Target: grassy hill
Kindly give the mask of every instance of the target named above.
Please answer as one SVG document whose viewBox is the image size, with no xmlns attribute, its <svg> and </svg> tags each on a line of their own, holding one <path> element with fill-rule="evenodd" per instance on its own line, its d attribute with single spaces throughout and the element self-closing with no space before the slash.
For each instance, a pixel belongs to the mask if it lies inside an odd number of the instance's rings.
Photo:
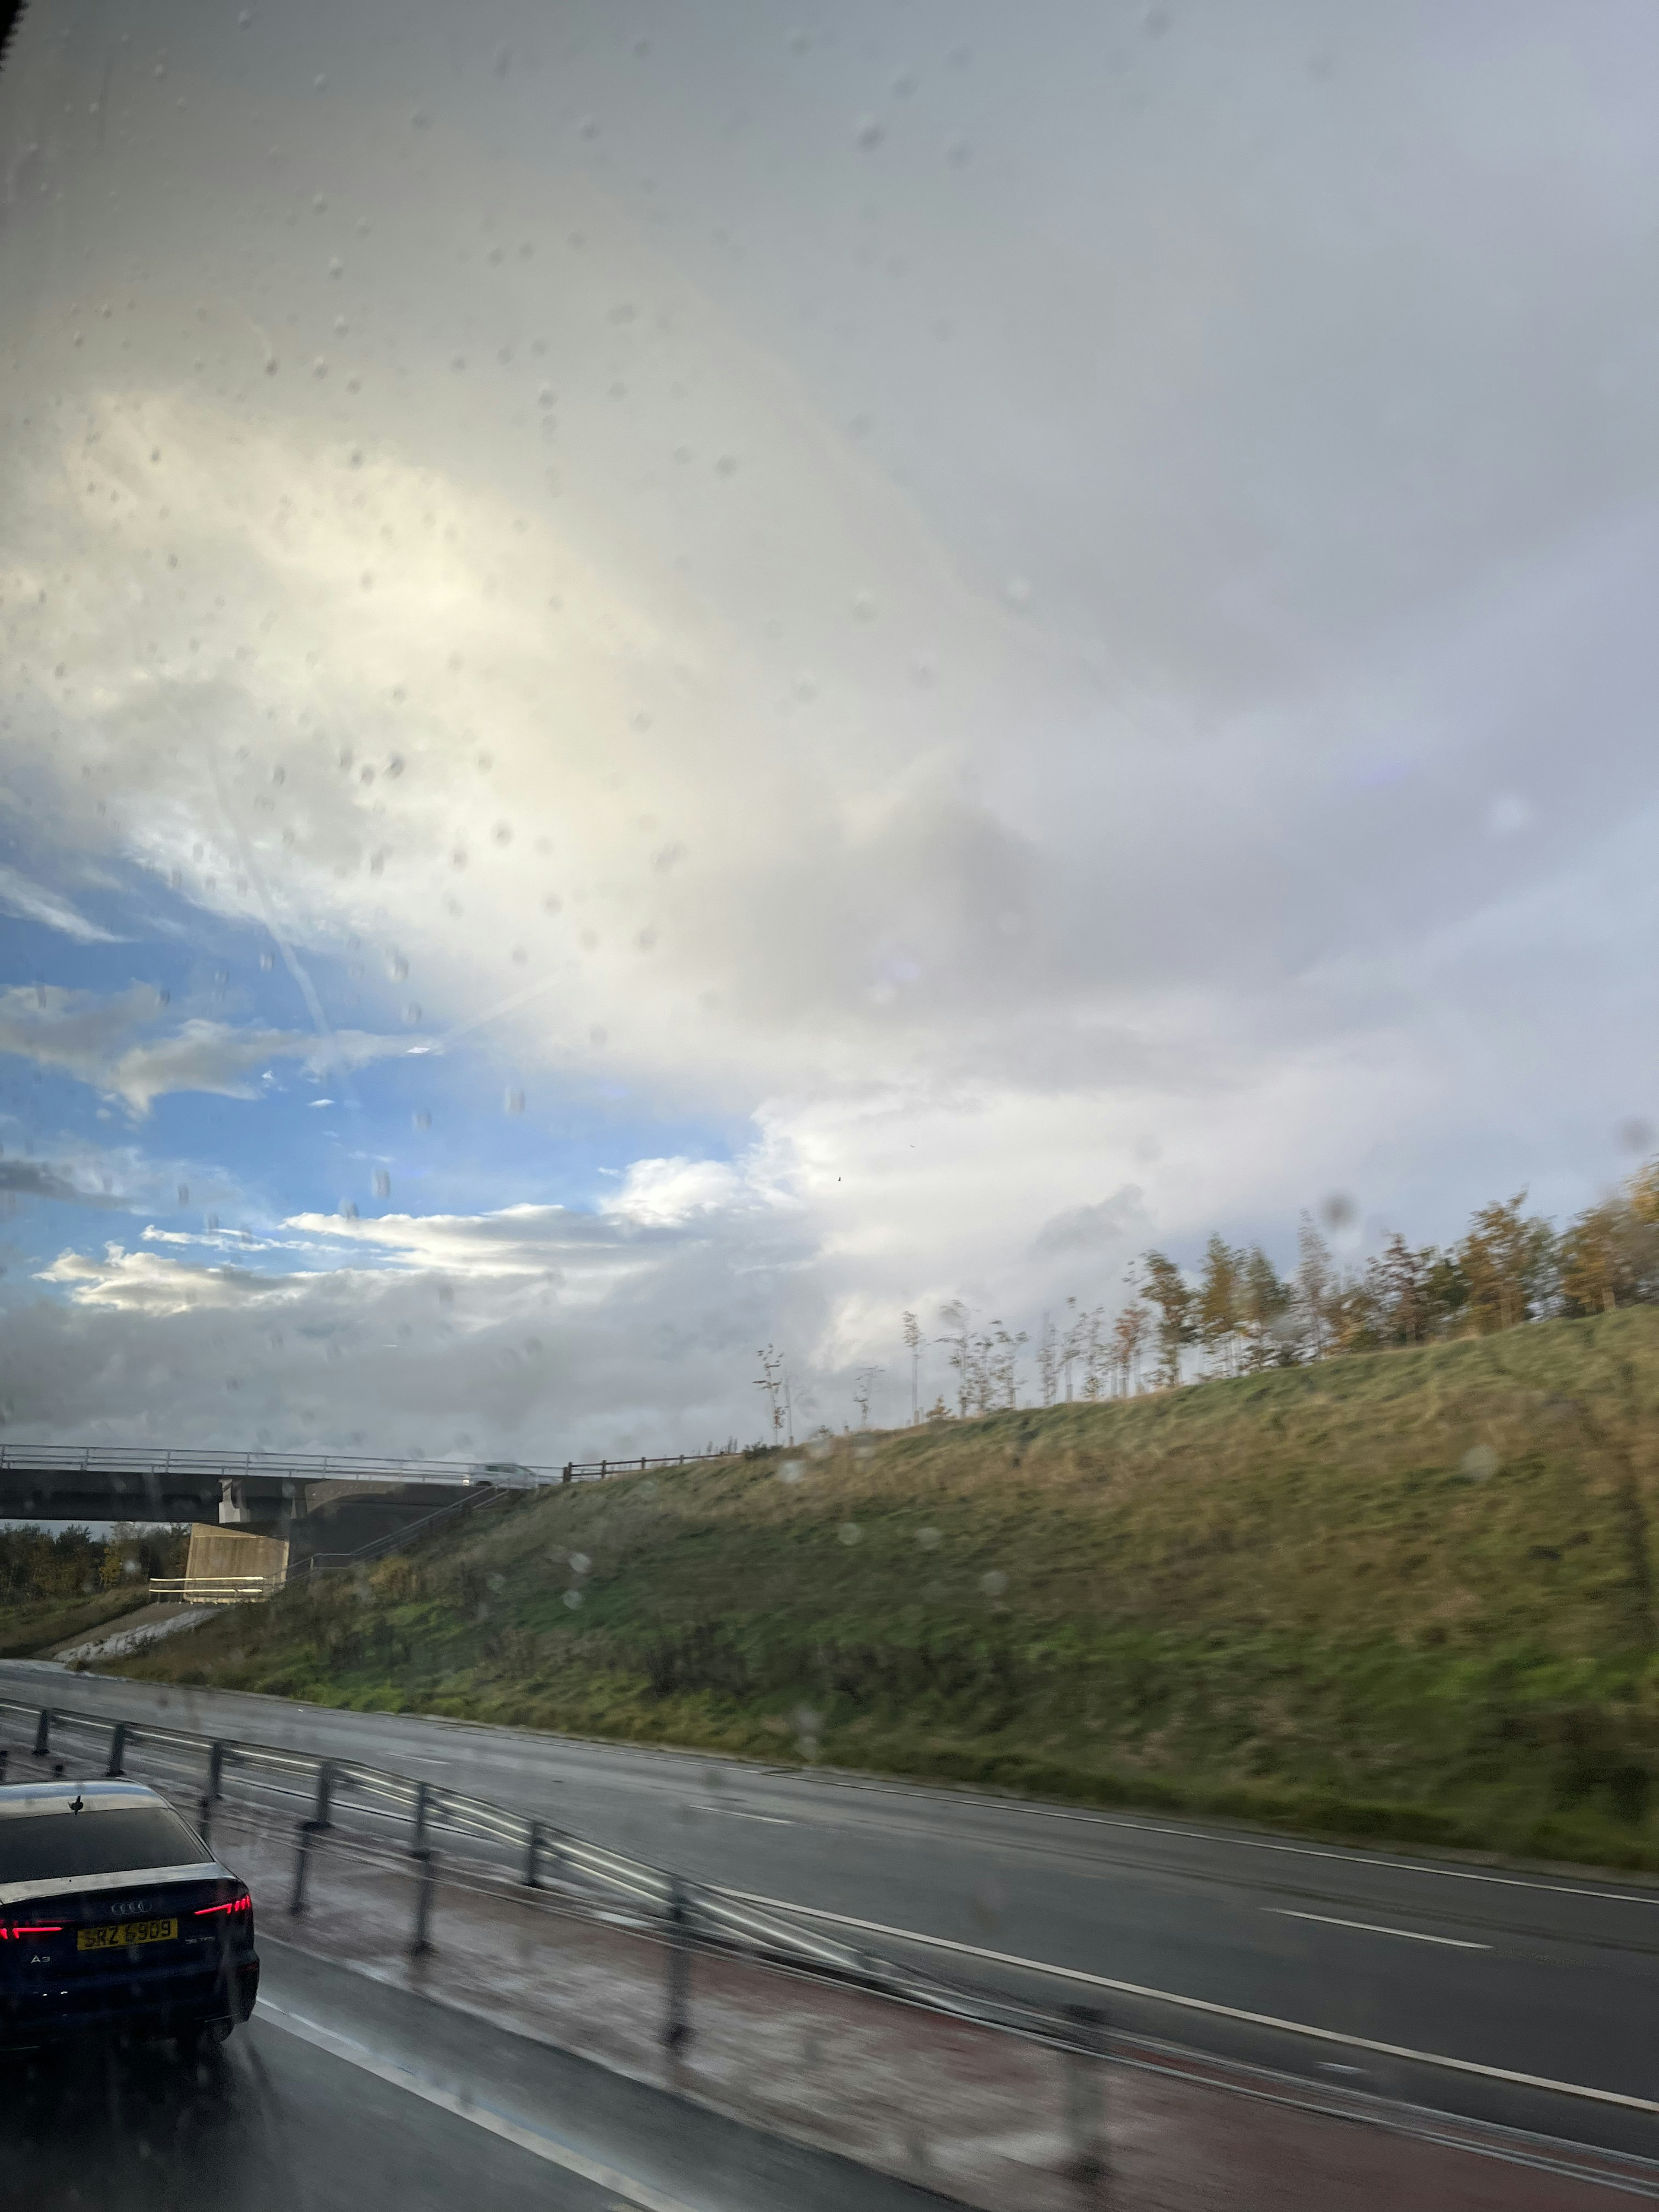
<svg viewBox="0 0 1659 2212">
<path fill-rule="evenodd" d="M 95 1630 L 148 1602 L 147 1587 L 141 1582 L 134 1586 L 68 1596 L 40 1597 L 0 1601 L 0 1658 L 35 1657 L 72 1640 L 91 1636 Z"/>
<path fill-rule="evenodd" d="M 836 1443 L 822 1458 L 778 1454 L 542 1494 L 368 1571 L 228 1615 L 125 1664 L 127 1674 L 943 1778 L 1073 1799 L 1218 1812 L 1352 1835 L 1489 1847 L 1659 1869 L 1659 1311 L 1635 1310 L 1431 1348 L 1348 1358 L 1103 1406 L 1073 1405 Z"/>
</svg>

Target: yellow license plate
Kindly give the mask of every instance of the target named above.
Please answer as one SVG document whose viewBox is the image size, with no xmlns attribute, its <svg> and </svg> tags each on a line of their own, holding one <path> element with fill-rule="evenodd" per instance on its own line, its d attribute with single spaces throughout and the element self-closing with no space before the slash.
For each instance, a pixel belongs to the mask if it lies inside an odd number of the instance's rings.
<svg viewBox="0 0 1659 2212">
<path fill-rule="evenodd" d="M 77 1949 L 83 1952 L 117 1948 L 127 1948 L 176 1939 L 178 1932 L 177 1918 L 158 1918 L 81 1929 L 76 1935 Z"/>
</svg>

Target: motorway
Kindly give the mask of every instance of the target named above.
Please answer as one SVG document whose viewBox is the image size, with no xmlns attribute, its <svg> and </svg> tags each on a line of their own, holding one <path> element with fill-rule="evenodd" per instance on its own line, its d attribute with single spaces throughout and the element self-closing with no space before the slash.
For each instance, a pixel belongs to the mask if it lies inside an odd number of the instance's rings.
<svg viewBox="0 0 1659 2212">
<path fill-rule="evenodd" d="M 120 1681 L 18 1662 L 0 1664 L 0 1694 L 356 1759 L 490 1797 L 704 1882 L 823 1912 L 838 1932 L 966 1977 L 1047 1999 L 1102 2002 L 1124 2027 L 1236 2058 L 1366 2087 L 1406 2101 L 1648 2155 L 1659 2155 L 1659 1883 L 1346 1850 L 1149 1815 L 1096 1814 L 865 1779 L 407 1717 L 354 1714 L 233 1693 Z"/>
<path fill-rule="evenodd" d="M 255 2020 L 186 2069 L 167 2046 L 7 2063 L 0 2205 L 37 2212 L 350 2212 L 380 2204 L 424 2212 L 939 2212 L 941 2199 L 820 2152 L 783 2142 L 641 2083 L 311 1958 L 262 1934 L 263 1985 Z"/>
</svg>

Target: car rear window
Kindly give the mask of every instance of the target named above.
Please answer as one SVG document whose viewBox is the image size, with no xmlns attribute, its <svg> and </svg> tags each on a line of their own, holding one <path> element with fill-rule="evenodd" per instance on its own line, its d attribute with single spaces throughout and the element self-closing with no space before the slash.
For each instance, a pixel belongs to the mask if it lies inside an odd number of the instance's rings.
<svg viewBox="0 0 1659 2212">
<path fill-rule="evenodd" d="M 167 1808 L 157 1805 L 123 1808 L 118 1810 L 0 1817 L 0 1885 L 200 1863 L 210 1856 L 198 1837 Z"/>
</svg>

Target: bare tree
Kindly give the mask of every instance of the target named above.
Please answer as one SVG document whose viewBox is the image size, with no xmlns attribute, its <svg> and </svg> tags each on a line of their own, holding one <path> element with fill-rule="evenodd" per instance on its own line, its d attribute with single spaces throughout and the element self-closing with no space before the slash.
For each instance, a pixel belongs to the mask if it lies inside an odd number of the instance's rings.
<svg viewBox="0 0 1659 2212">
<path fill-rule="evenodd" d="M 884 1370 L 880 1365 L 870 1364 L 856 1370 L 853 1395 L 859 1411 L 860 1430 L 870 1427 L 870 1405 L 874 1380 Z"/>
<path fill-rule="evenodd" d="M 1073 1396 L 1073 1370 L 1085 1354 L 1087 1340 L 1087 1316 L 1079 1315 L 1076 1296 L 1069 1294 L 1066 1300 L 1068 1314 L 1067 1326 L 1060 1341 L 1059 1354 L 1060 1367 L 1064 1379 L 1064 1396 L 1066 1402 L 1072 1402 Z"/>
<path fill-rule="evenodd" d="M 1332 1333 L 1332 1302 L 1338 1285 L 1331 1251 L 1308 1212 L 1301 1213 L 1297 1236 L 1298 1259 L 1293 1282 L 1294 1307 L 1310 1358 L 1322 1359 L 1329 1347 Z"/>
<path fill-rule="evenodd" d="M 1104 1308 L 1097 1305 L 1079 1317 L 1082 1334 L 1083 1397 L 1095 1402 L 1109 1393 L 1112 1362 L 1110 1347 L 1105 1333 Z"/>
<path fill-rule="evenodd" d="M 763 1372 L 754 1385 L 767 1394 L 773 1441 L 776 1443 L 784 1434 L 788 1411 L 787 1381 L 783 1358 L 770 1342 L 758 1352 Z"/>
<path fill-rule="evenodd" d="M 956 1374 L 958 1414 L 964 1417 L 974 1408 L 978 1393 L 979 1362 L 970 1311 L 963 1301 L 954 1298 L 940 1309 L 939 1317 L 945 1333 L 939 1340 L 947 1347 L 947 1364 Z"/>
<path fill-rule="evenodd" d="M 1036 1354 L 1041 1402 L 1045 1407 L 1053 1405 L 1057 1396 L 1060 1359 L 1057 1336 L 1051 1316 L 1045 1309 Z"/>
<path fill-rule="evenodd" d="M 920 1422 L 919 1379 L 920 1360 L 923 1338 L 916 1315 L 907 1310 L 902 1316 L 904 1346 L 909 1357 L 911 1399 L 911 1422 L 914 1426 Z"/>
<path fill-rule="evenodd" d="M 1020 1348 L 1029 1340 L 1024 1330 L 1011 1335 L 1000 1320 L 994 1320 L 991 1325 L 984 1364 L 988 1388 L 988 1399 L 997 1395 L 1005 1408 L 1012 1409 L 1018 1405 L 1018 1363 Z M 988 1401 L 983 1410 L 991 1410 Z"/>
</svg>

